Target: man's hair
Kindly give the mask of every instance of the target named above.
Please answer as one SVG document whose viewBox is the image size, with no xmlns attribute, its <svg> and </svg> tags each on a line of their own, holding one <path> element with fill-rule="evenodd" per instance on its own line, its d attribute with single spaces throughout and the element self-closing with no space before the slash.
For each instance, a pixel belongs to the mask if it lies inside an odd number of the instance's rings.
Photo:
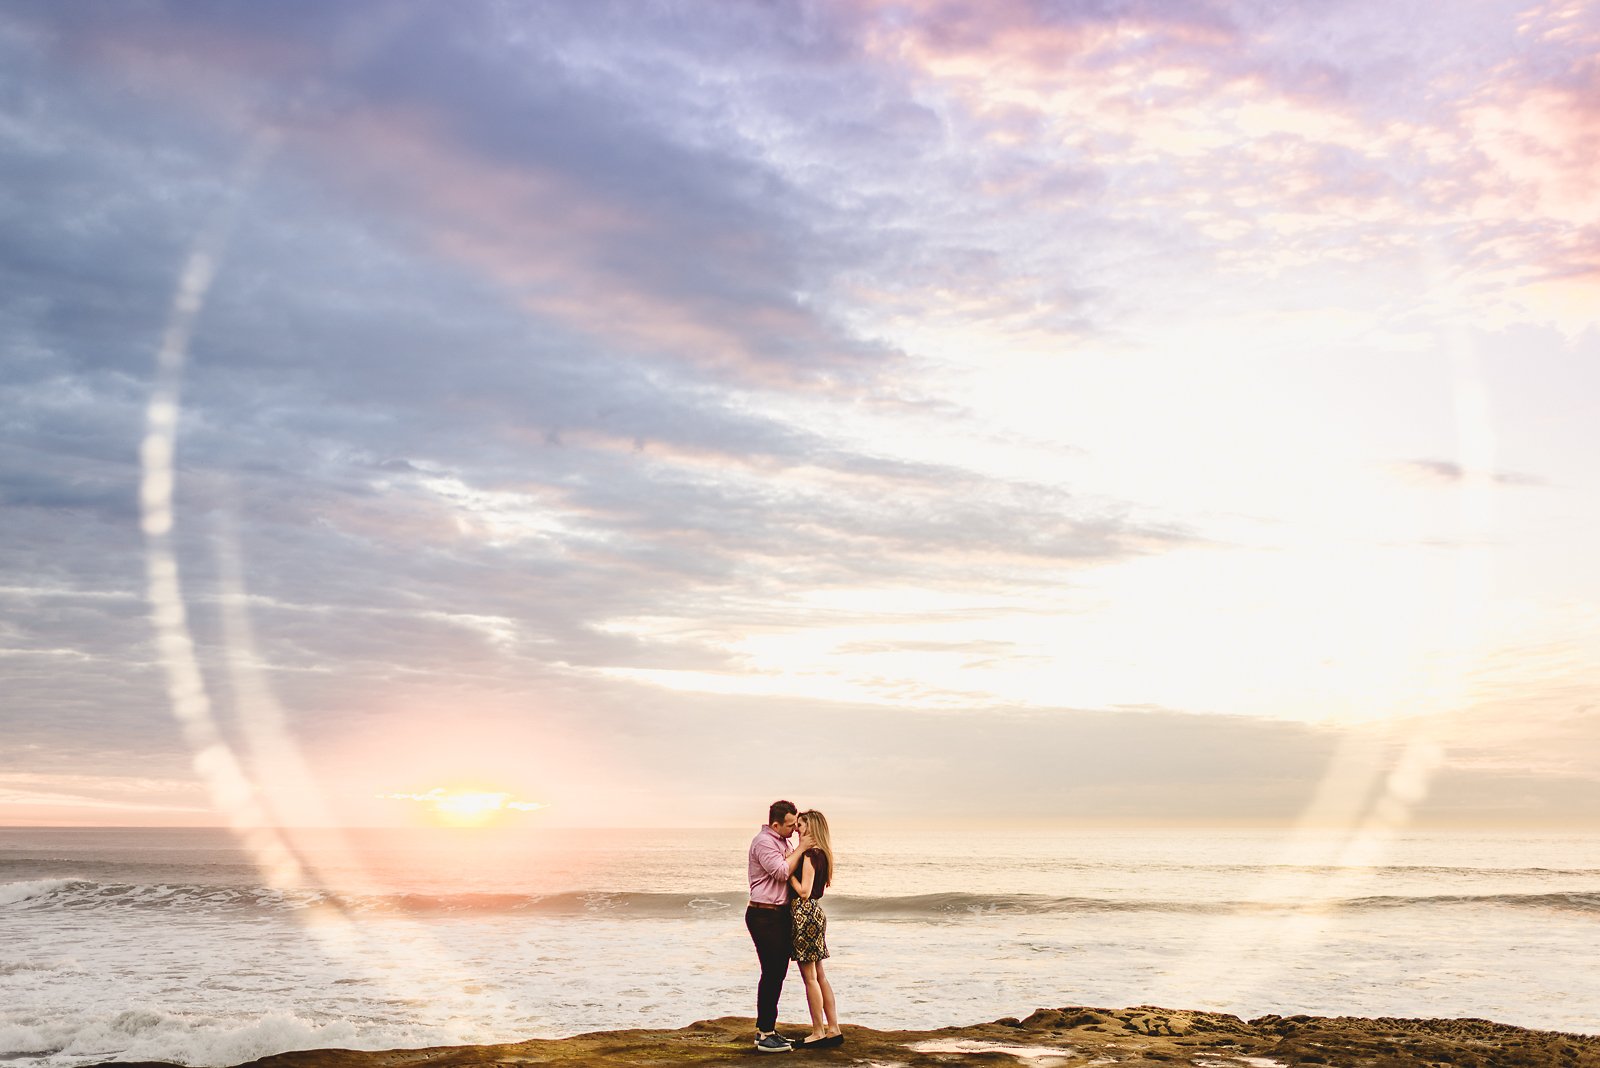
<svg viewBox="0 0 1600 1068">
<path fill-rule="evenodd" d="M 792 802 L 785 800 L 779 800 L 772 803 L 769 807 L 769 824 L 776 823 L 782 823 L 788 815 L 798 814 L 797 806 Z"/>
</svg>

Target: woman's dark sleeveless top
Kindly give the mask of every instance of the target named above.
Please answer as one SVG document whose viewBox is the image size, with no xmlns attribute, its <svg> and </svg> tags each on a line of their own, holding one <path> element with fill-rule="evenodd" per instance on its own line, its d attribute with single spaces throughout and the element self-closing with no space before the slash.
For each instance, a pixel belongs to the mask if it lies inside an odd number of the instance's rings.
<svg viewBox="0 0 1600 1068">
<path fill-rule="evenodd" d="M 828 856 L 821 848 L 812 848 L 804 855 L 812 862 L 814 874 L 810 899 L 814 901 L 822 898 L 827 885 L 830 872 L 830 865 Z"/>
</svg>

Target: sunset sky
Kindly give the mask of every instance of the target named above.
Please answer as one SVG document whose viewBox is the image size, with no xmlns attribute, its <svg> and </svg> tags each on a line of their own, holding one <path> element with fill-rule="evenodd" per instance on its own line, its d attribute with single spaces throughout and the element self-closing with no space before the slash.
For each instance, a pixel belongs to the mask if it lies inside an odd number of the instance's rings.
<svg viewBox="0 0 1600 1068">
<path fill-rule="evenodd" d="M 558 825 L 742 825 L 783 795 L 867 825 L 927 812 L 969 823 L 1296 822 L 1600 827 L 1600 4 L 959 0 L 764 3 L 12 3 L 0 21 L 0 824 L 410 823 L 465 791 L 511 820 Z"/>
</svg>

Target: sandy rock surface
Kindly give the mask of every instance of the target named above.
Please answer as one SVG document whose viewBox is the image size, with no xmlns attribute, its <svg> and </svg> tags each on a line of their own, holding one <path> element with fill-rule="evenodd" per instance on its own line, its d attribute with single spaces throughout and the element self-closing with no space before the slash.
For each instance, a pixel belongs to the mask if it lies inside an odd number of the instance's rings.
<svg viewBox="0 0 1600 1068">
<path fill-rule="evenodd" d="M 613 1031 L 500 1045 L 385 1051 L 314 1050 L 285 1053 L 253 1062 L 248 1068 L 449 1068 L 453 1066 L 600 1066 L 803 1065 L 867 1068 L 1076 1068 L 1080 1066 L 1159 1066 L 1163 1068 L 1270 1068 L 1320 1064 L 1335 1068 L 1517 1068 L 1524 1066 L 1600 1068 L 1600 1037 L 1534 1031 L 1477 1020 L 1429 1020 L 1266 1016 L 1249 1022 L 1229 1015 L 1142 1007 L 1118 1010 L 1078 1007 L 1038 1010 L 1026 1018 L 930 1031 L 884 1031 L 846 1027 L 846 1044 L 842 1048 L 767 1055 L 752 1050 L 753 1020 L 733 1017 L 698 1022 L 682 1029 Z M 790 1024 L 779 1028 L 791 1037 L 804 1034 L 808 1028 Z"/>
</svg>

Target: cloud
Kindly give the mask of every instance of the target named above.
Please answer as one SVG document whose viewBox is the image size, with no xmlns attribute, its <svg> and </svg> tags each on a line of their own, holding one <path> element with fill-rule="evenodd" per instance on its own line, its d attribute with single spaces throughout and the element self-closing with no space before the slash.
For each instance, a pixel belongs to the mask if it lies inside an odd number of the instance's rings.
<svg viewBox="0 0 1600 1068">
<path fill-rule="evenodd" d="M 428 680 L 455 680 L 459 688 L 538 693 L 565 686 L 550 664 L 725 670 L 738 666 L 721 642 L 746 594 L 884 578 L 959 587 L 1009 558 L 1021 586 L 1028 561 L 1072 562 L 1145 551 L 1173 535 L 1089 513 L 1052 488 L 989 483 L 958 469 L 852 454 L 800 428 L 744 411 L 706 379 L 674 380 L 525 331 L 517 316 L 457 276 L 400 258 L 376 259 L 369 235 L 269 188 L 255 194 L 273 209 L 242 217 L 194 344 L 179 446 L 179 543 L 190 615 L 213 694 L 228 715 L 230 659 L 258 662 L 299 730 L 359 721 Z M 64 593 L 9 601 L 7 646 L 33 658 L 12 673 L 13 739 L 46 746 L 68 767 L 113 769 L 131 753 L 178 771 L 188 762 L 168 712 L 141 595 L 143 559 L 131 505 L 143 400 L 131 373 L 149 355 L 134 323 L 118 346 L 82 345 L 77 320 L 41 312 L 30 322 L 47 370 L 39 386 L 8 390 L 8 419 L 19 435 L 3 488 L 22 567 L 60 580 Z M 219 550 L 242 558 L 258 645 L 240 651 L 222 634 Z M 605 630 L 607 620 L 644 614 L 679 618 L 686 635 L 641 637 Z M 33 292 L 49 300 L 51 277 L 33 276 Z M 74 595 L 125 590 L 125 602 Z"/>
<path fill-rule="evenodd" d="M 1445 288 L 1457 292 L 1453 314 L 1485 324 L 1554 319 L 1581 331 L 1594 256 L 1583 160 L 1591 124 L 1579 112 L 1592 71 L 1583 48 L 1593 31 L 1565 5 L 1481 7 L 1461 22 L 1432 24 L 1424 36 L 1371 5 L 1280 5 L 1268 10 L 1199 4 L 1050 6 L 1018 2 L 981 10 L 958 2 L 870 8 L 869 54 L 901 70 L 922 98 L 942 100 L 945 128 L 954 131 L 967 182 L 943 195 L 929 240 L 963 227 L 1006 253 L 959 281 L 959 289 L 986 293 L 992 314 L 1020 329 L 1030 306 L 1068 304 L 1072 319 L 1032 323 L 1037 332 L 1065 341 L 1115 331 L 1119 322 L 1219 298 L 1192 282 L 1219 274 L 1241 280 L 1240 302 L 1258 305 L 1282 289 L 1362 292 L 1390 314 Z M 1120 264 L 1097 261 L 1092 250 L 1109 239 L 1128 253 Z M 1032 181 L 971 181 L 972 174 L 1030 173 Z M 1038 291 L 1043 278 L 1072 281 L 1072 290 Z M 1076 193 L 1058 192 L 1048 179 L 1075 176 Z M 1007 219 L 1027 219 L 1027 232 L 1007 232 Z"/>
<path fill-rule="evenodd" d="M 179 779 L 165 780 L 129 776 L 20 772 L 0 770 L 0 819 L 11 825 L 98 825 L 103 824 L 124 825 L 188 823 L 207 820 L 212 814 L 204 803 L 197 783 Z"/>
<path fill-rule="evenodd" d="M 278 167 L 297 169 L 348 204 L 405 217 L 412 238 L 492 281 L 525 310 L 629 355 L 664 357 L 778 384 L 856 378 L 896 355 L 884 347 L 852 338 L 803 300 L 809 267 L 834 244 L 807 214 L 824 208 L 729 145 L 687 129 L 660 129 L 613 79 L 589 77 L 579 58 L 594 36 L 615 28 L 604 13 L 592 25 L 531 15 L 532 27 L 503 23 L 484 9 L 437 10 L 418 6 L 370 20 L 305 11 L 267 24 L 239 12 L 198 14 L 175 5 L 152 12 L 43 13 L 44 33 L 243 135 L 269 127 L 281 136 Z M 275 85 L 297 105 L 282 113 L 256 98 L 261 84 Z M 689 71 L 659 70 L 658 94 L 681 95 Z M 167 62 L 174 41 L 190 42 L 180 62 Z"/>
<path fill-rule="evenodd" d="M 1532 475 L 1506 471 L 1482 472 L 1471 471 L 1454 461 L 1431 459 L 1415 459 L 1389 463 L 1389 468 L 1397 477 L 1411 484 L 1422 486 L 1454 486 L 1484 482 L 1499 486 L 1547 486 L 1546 480 Z"/>
<path fill-rule="evenodd" d="M 291 707 L 329 709 L 398 672 L 477 673 L 508 687 L 541 678 L 537 664 L 729 670 L 722 624 L 750 588 L 781 599 L 791 589 L 882 580 L 955 588 L 974 581 L 1023 588 L 1033 565 L 1068 566 L 1181 544 L 1182 530 L 1133 521 L 1053 487 L 981 477 L 954 465 L 907 462 L 840 445 L 763 401 L 774 379 L 694 359 L 666 363 L 522 298 L 501 275 L 415 231 L 436 210 L 453 225 L 483 225 L 502 241 L 523 218 L 579 241 L 578 261 L 540 245 L 550 271 L 590 271 L 597 256 L 697 318 L 695 289 L 715 302 L 727 278 L 755 283 L 790 260 L 788 222 L 737 191 L 759 167 L 724 176 L 723 158 L 640 130 L 639 153 L 661 148 L 666 172 L 620 166 L 612 136 L 628 104 L 561 81 L 524 87 L 509 67 L 510 95 L 554 124 L 548 145 L 494 144 L 445 122 L 417 131 L 397 118 L 417 93 L 460 116 L 478 105 L 507 108 L 488 85 L 391 84 L 393 68 L 351 73 L 343 108 L 296 119 L 308 142 L 291 145 L 246 187 L 233 176 L 237 143 L 205 126 L 164 130 L 159 152 L 142 151 L 144 115 L 172 115 L 146 84 L 143 106 L 36 62 L 32 84 L 50 87 L 36 116 L 73 146 L 47 154 L 43 138 L 13 142 L 0 167 L 32 174 L 35 218 L 91 218 L 67 234 L 39 232 L 37 254 L 19 248 L 6 310 L 25 372 L 0 395 L 16 446 L 0 488 L 24 524 L 31 554 L 80 588 L 142 589 L 142 561 L 131 505 L 150 358 L 183 250 L 208 212 L 236 197 L 235 218 L 191 345 L 178 447 L 179 545 L 195 632 L 218 692 L 226 677 L 218 551 L 243 559 L 259 650 Z M 161 717 L 163 701 L 139 611 L 91 621 L 55 600 L 18 627 L 20 644 L 77 651 L 128 680 L 138 723 Z M 143 24 L 131 30 L 75 25 L 61 32 L 89 54 L 116 54 L 96 77 L 113 81 L 161 47 Z M 448 198 L 431 180 L 393 200 L 379 188 L 360 212 L 349 198 L 391 163 L 383 138 L 405 138 L 417 167 L 451 166 Z M 696 251 L 652 230 L 687 219 L 748 222 L 755 245 L 706 246 L 705 272 L 669 270 L 668 260 Z M 580 210 L 589 175 L 644 220 L 614 233 Z M 270 78 L 284 54 L 266 39 L 217 51 Z M 512 201 L 478 200 L 477 178 L 497 168 L 529 176 Z M 640 615 L 679 619 L 684 635 L 639 637 L 608 626 Z M 177 73 L 228 97 L 229 73 L 198 58 Z M 40 678 L 34 696 L 41 721 L 54 694 L 101 692 L 85 683 Z M 580 200 L 528 201 L 552 181 Z M 194 34 L 229 32 L 203 15 Z M 621 255 L 631 240 L 643 241 L 643 259 Z"/>
</svg>

